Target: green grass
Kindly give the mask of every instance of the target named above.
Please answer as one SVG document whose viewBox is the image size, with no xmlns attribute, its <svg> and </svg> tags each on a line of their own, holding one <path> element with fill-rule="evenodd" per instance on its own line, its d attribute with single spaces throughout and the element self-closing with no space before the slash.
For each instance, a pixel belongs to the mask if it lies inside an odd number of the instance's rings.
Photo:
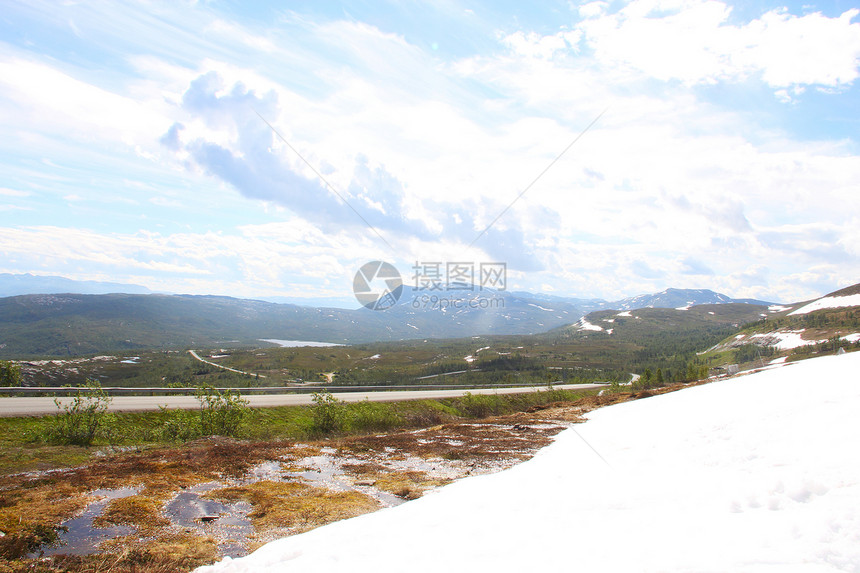
<svg viewBox="0 0 860 573">
<path fill-rule="evenodd" d="M 466 419 L 474 419 L 526 410 L 532 406 L 564 401 L 574 401 L 595 391 L 578 392 L 557 390 L 500 395 L 470 395 L 459 398 L 382 403 L 372 402 L 338 403 L 343 410 L 343 424 L 332 432 L 322 432 L 314 424 L 314 406 L 294 406 L 250 409 L 235 437 L 254 441 L 299 440 L 390 431 L 431 426 Z M 151 412 L 114 413 L 108 436 L 99 435 L 91 447 L 53 445 L 46 438 L 50 433 L 52 417 L 0 418 L 0 473 L 10 473 L 83 464 L 94 455 L 119 447 L 148 447 L 177 444 L 197 436 L 168 436 L 165 429 L 199 415 L 199 410 L 164 410 Z"/>
</svg>

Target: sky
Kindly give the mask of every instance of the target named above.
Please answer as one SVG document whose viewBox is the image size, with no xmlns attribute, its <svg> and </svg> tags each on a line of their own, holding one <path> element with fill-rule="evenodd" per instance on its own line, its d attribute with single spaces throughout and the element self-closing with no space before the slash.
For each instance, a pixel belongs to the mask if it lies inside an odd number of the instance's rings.
<svg viewBox="0 0 860 573">
<path fill-rule="evenodd" d="M 366 261 L 388 260 L 410 284 L 416 262 L 505 262 L 508 289 L 607 300 L 673 288 L 707 288 L 733 296 L 784 302 L 807 300 L 860 281 L 860 7 L 850 2 L 800 3 L 669 0 L 522 3 L 466 1 L 294 2 L 0 2 L 0 273 L 27 273 L 142 285 L 159 292 L 340 301 L 354 307 L 353 276 Z"/>
</svg>

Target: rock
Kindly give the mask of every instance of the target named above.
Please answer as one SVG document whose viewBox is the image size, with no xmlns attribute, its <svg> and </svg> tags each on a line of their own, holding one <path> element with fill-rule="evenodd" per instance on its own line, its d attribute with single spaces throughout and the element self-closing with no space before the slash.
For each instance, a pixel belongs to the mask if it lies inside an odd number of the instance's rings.
<svg viewBox="0 0 860 573">
<path fill-rule="evenodd" d="M 210 523 L 218 519 L 220 515 L 205 515 L 198 518 L 197 518 L 199 522 L 206 523 Z"/>
</svg>

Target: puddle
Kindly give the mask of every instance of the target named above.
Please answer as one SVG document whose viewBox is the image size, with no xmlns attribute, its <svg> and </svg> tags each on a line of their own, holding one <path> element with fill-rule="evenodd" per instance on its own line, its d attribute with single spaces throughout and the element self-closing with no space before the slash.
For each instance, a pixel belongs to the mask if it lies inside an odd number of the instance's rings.
<svg viewBox="0 0 860 573">
<path fill-rule="evenodd" d="M 64 532 L 60 532 L 58 537 L 59 541 L 56 546 L 44 548 L 38 553 L 33 553 L 29 557 L 38 557 L 40 553 L 46 556 L 61 554 L 83 556 L 96 553 L 100 544 L 107 540 L 131 534 L 137 529 L 133 526 L 119 525 L 112 525 L 104 528 L 94 527 L 93 520 L 101 514 L 110 501 L 136 495 L 142 489 L 138 487 L 125 487 L 114 489 L 101 489 L 93 491 L 89 494 L 100 499 L 91 502 L 80 515 L 65 521 L 61 525 L 68 529 Z"/>
<path fill-rule="evenodd" d="M 391 507 L 404 503 L 404 499 L 369 485 L 356 485 L 342 470 L 342 464 L 362 460 L 354 459 L 338 460 L 328 455 L 320 455 L 302 458 L 301 466 L 307 466 L 306 470 L 296 472 L 282 471 L 281 478 L 299 479 L 312 486 L 319 487 L 338 492 L 353 491 L 367 495 L 377 500 L 385 507 Z M 327 454 L 334 453 L 334 449 L 330 452 L 323 452 Z"/>
<path fill-rule="evenodd" d="M 255 532 L 248 515 L 253 507 L 246 501 L 224 502 L 204 498 L 200 495 L 226 485 L 216 481 L 191 487 L 178 493 L 165 507 L 164 514 L 173 524 L 198 534 L 212 536 L 218 544 L 218 548 L 223 556 L 237 557 L 247 555 L 247 538 Z"/>
</svg>

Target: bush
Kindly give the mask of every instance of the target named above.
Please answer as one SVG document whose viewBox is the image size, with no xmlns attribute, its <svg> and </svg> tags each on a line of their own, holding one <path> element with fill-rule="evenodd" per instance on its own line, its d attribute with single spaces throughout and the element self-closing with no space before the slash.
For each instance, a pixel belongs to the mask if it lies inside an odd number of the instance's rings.
<svg viewBox="0 0 860 573">
<path fill-rule="evenodd" d="M 313 430 L 320 433 L 327 434 L 342 430 L 344 426 L 345 416 L 345 404 L 336 398 L 325 389 L 323 392 L 312 393 L 312 399 L 315 404 L 313 408 Z"/>
<path fill-rule="evenodd" d="M 474 394 L 467 392 L 460 400 L 460 407 L 467 416 L 474 418 L 484 418 L 492 415 L 506 412 L 507 410 L 505 401 L 500 396 L 492 394 Z"/>
<path fill-rule="evenodd" d="M 382 431 L 401 426 L 403 422 L 402 418 L 393 410 L 390 404 L 384 403 L 376 403 L 365 400 L 349 406 L 349 425 L 351 430 L 356 431 Z"/>
<path fill-rule="evenodd" d="M 200 433 L 205 436 L 211 435 L 232 436 L 236 435 L 243 421 L 249 412 L 249 402 L 240 395 L 238 391 L 226 390 L 222 392 L 212 387 L 201 387 L 195 393 L 196 398 L 200 401 L 201 406 L 200 417 Z"/>
<path fill-rule="evenodd" d="M 157 428 L 155 435 L 159 441 L 165 441 L 186 442 L 201 436 L 201 432 L 200 415 L 194 411 L 188 410 L 171 410 L 161 407 L 162 413 L 166 418 Z"/>
<path fill-rule="evenodd" d="M 22 370 L 20 364 L 10 361 L 6 361 L 0 360 L 0 386 L 4 386 L 9 387 L 22 385 Z"/>
<path fill-rule="evenodd" d="M 70 404 L 63 404 L 56 398 L 54 402 L 59 411 L 52 420 L 47 432 L 47 441 L 68 445 L 88 446 L 92 444 L 100 430 L 110 429 L 108 410 L 109 405 L 112 400 L 102 389 L 99 383 L 89 379 L 84 387 L 90 389 L 86 393 L 78 391 Z"/>
</svg>

